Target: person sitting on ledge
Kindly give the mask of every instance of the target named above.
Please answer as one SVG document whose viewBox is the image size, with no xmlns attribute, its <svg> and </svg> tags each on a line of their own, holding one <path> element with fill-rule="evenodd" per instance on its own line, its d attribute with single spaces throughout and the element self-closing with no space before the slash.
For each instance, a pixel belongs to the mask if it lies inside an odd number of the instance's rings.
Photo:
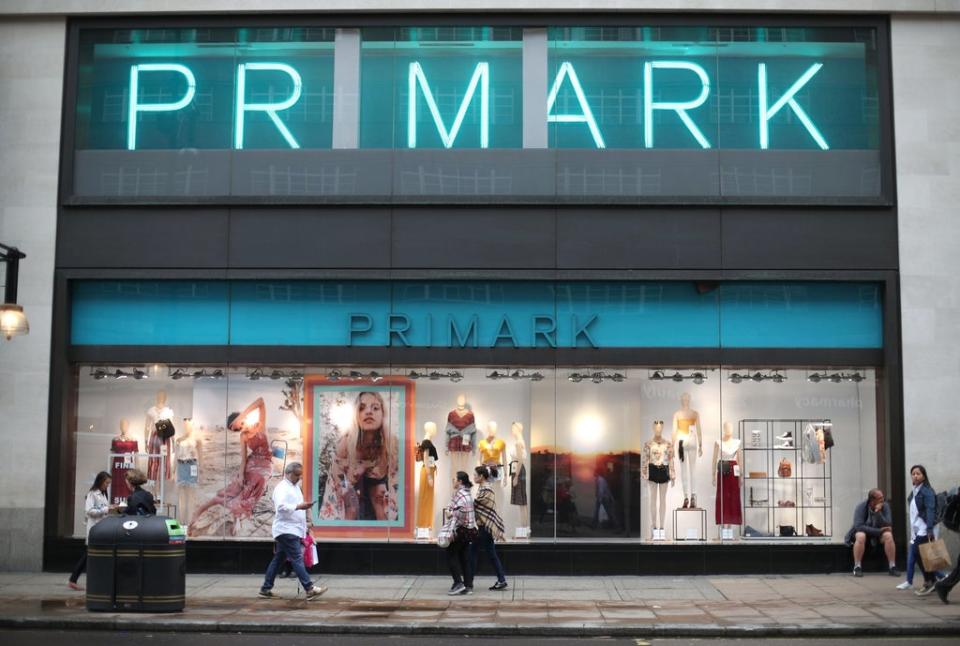
<svg viewBox="0 0 960 646">
<path fill-rule="evenodd" d="M 892 514 L 881 489 L 875 488 L 869 491 L 867 499 L 856 506 L 853 517 L 853 525 L 846 535 L 845 543 L 852 546 L 854 562 L 853 574 L 857 577 L 863 576 L 862 561 L 867 542 L 875 548 L 881 545 L 888 560 L 888 573 L 892 576 L 899 576 L 900 573 L 896 566 L 896 547 L 892 532 Z"/>
</svg>

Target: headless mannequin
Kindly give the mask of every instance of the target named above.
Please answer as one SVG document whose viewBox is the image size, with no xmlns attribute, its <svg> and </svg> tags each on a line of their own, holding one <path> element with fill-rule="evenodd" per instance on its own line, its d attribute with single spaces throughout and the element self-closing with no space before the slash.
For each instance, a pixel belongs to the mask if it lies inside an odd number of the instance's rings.
<svg viewBox="0 0 960 646">
<path fill-rule="evenodd" d="M 655 540 L 665 540 L 664 522 L 666 507 L 665 502 L 668 486 L 672 487 L 675 483 L 675 474 L 673 460 L 673 448 L 672 443 L 662 437 L 663 425 L 662 420 L 653 423 L 653 438 L 644 445 L 641 463 L 642 479 L 647 480 L 650 496 L 652 537 Z"/>
<path fill-rule="evenodd" d="M 490 479 L 499 480 L 504 488 L 507 483 L 507 479 L 502 477 L 504 466 L 506 450 L 506 445 L 505 441 L 497 437 L 498 425 L 496 421 L 489 421 L 486 426 L 486 437 L 479 442 L 478 447 L 480 454 L 480 462 L 483 466 L 496 467 L 498 473 L 496 477 Z"/>
<path fill-rule="evenodd" d="M 428 450 L 437 431 L 436 423 L 426 422 L 423 427 L 424 433 L 424 443 L 419 444 L 417 452 L 418 458 L 422 463 L 419 482 L 420 486 L 417 512 L 416 527 L 432 528 L 433 524 L 436 474 L 437 469 L 435 456 Z"/>
<path fill-rule="evenodd" d="M 683 393 L 680 398 L 681 406 L 673 415 L 673 431 L 674 451 L 680 462 L 680 474 L 684 497 L 682 508 L 696 508 L 696 483 L 695 478 L 697 457 L 702 457 L 703 444 L 702 431 L 698 412 L 690 407 L 691 396 L 687 393 Z"/>
<path fill-rule="evenodd" d="M 447 452 L 450 456 L 451 464 L 451 470 L 454 474 L 459 471 L 470 471 L 474 446 L 474 439 L 476 432 L 475 420 L 472 412 L 467 404 L 465 395 L 461 394 L 457 396 L 456 407 L 448 414 L 446 430 L 447 440 Z"/>
<path fill-rule="evenodd" d="M 526 487 L 526 472 L 525 465 L 527 457 L 525 443 L 523 437 L 523 425 L 518 422 L 514 422 L 511 427 L 511 431 L 514 441 L 514 450 L 513 459 L 518 463 L 512 466 L 511 486 L 513 490 L 511 497 L 511 504 L 517 505 L 519 514 L 518 527 L 529 528 L 529 509 L 527 504 Z"/>
<path fill-rule="evenodd" d="M 171 408 L 167 405 L 167 397 L 165 391 L 160 390 L 156 395 L 155 405 L 148 409 L 145 416 L 145 434 L 147 453 L 157 456 L 162 453 L 164 457 L 152 457 L 148 459 L 147 475 L 150 480 L 157 481 L 174 477 L 173 468 L 173 447 L 171 443 L 171 438 L 161 439 L 157 434 L 155 426 L 157 421 L 165 419 L 173 420 L 174 414 Z"/>
<path fill-rule="evenodd" d="M 178 493 L 179 517 L 188 519 L 192 517 L 196 488 L 198 483 L 191 483 L 194 475 L 199 481 L 200 462 L 202 453 L 200 443 L 193 431 L 193 422 L 191 418 L 183 418 L 183 434 L 176 441 L 176 451 L 178 463 L 177 471 L 178 477 Z M 186 482 L 180 482 L 181 471 L 185 469 L 190 476 Z"/>
<path fill-rule="evenodd" d="M 742 448 L 739 440 L 733 438 L 733 423 L 728 421 L 723 423 L 721 439 L 715 443 L 713 458 L 713 484 L 716 488 L 718 475 L 719 462 L 723 454 L 731 455 L 735 455 L 737 466 L 736 475 L 738 475 L 739 465 L 743 465 L 742 456 Z M 728 523 L 721 524 L 721 529 L 729 534 L 726 536 L 722 535 L 723 538 L 732 538 L 732 525 Z M 718 492 L 718 498 L 722 495 Z"/>
</svg>

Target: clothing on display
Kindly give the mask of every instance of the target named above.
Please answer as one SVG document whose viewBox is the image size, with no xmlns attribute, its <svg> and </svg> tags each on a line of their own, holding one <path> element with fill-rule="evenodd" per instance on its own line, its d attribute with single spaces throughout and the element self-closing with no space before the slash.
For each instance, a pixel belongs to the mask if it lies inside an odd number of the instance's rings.
<svg viewBox="0 0 960 646">
<path fill-rule="evenodd" d="M 740 442 L 737 438 L 718 442 L 720 457 L 720 465 L 718 465 L 718 490 L 716 498 L 715 521 L 718 525 L 742 525 L 742 517 L 740 487 L 740 479 L 737 473 L 737 453 L 740 447 Z M 730 463 L 729 473 L 723 473 L 721 466 L 723 462 Z"/>
<path fill-rule="evenodd" d="M 525 465 L 516 461 L 511 461 L 510 470 L 511 479 L 515 473 L 516 477 L 515 483 L 511 487 L 511 491 L 510 504 L 518 506 L 525 506 L 528 504 L 526 482 L 526 469 Z"/>
<path fill-rule="evenodd" d="M 161 459 L 164 463 L 163 478 L 170 479 L 174 472 L 174 453 L 171 447 L 171 436 L 164 438 L 158 430 L 157 424 L 162 420 L 168 421 L 174 418 L 174 414 L 171 408 L 165 405 L 161 406 L 154 405 L 147 410 L 145 427 L 149 434 L 147 445 L 147 452 L 152 456 L 148 459 L 147 472 L 147 479 L 154 481 L 159 480 L 161 476 Z M 159 455 L 165 450 L 165 458 Z"/>
<path fill-rule="evenodd" d="M 650 464 L 648 468 L 648 478 L 650 482 L 661 484 L 670 482 L 669 467 L 665 465 Z"/>
<path fill-rule="evenodd" d="M 481 464 L 487 466 L 503 466 L 503 458 L 506 447 L 505 441 L 499 438 L 494 438 L 491 440 L 485 438 L 479 441 L 478 447 L 480 454 Z"/>
<path fill-rule="evenodd" d="M 110 450 L 112 456 L 110 460 L 111 474 L 111 495 L 110 500 L 112 504 L 124 503 L 132 491 L 126 479 L 126 475 L 129 470 L 135 467 L 135 455 L 140 450 L 137 440 L 118 437 L 112 440 Z"/>
<path fill-rule="evenodd" d="M 195 487 L 198 485 L 199 477 L 199 458 L 197 448 L 196 440 L 190 439 L 186 439 L 176 443 L 176 458 L 177 462 L 176 477 L 177 486 Z"/>
<path fill-rule="evenodd" d="M 429 439 L 424 439 L 416 448 L 416 461 L 423 463 L 419 477 L 419 495 L 417 503 L 416 522 L 416 527 L 433 527 L 436 474 L 437 468 L 434 463 L 438 458 L 437 450 Z"/>
<path fill-rule="evenodd" d="M 691 450 L 696 450 L 696 439 L 693 433 L 691 432 L 690 427 L 696 423 L 696 418 L 678 418 L 676 421 L 677 425 L 678 451 L 677 457 L 682 463 Z"/>
<path fill-rule="evenodd" d="M 455 409 L 448 414 L 446 431 L 447 439 L 447 450 L 451 452 L 473 452 L 474 438 L 477 431 L 473 412 L 465 408 L 462 413 Z"/>
<path fill-rule="evenodd" d="M 646 473 L 647 477 L 645 479 L 655 482 L 666 482 L 675 478 L 672 443 L 662 440 L 651 440 L 645 443 L 641 455 L 641 470 Z M 666 473 L 667 477 L 666 480 L 653 480 L 653 467 L 662 467 L 663 469 L 657 469 L 657 478 L 661 477 L 660 473 Z"/>
<path fill-rule="evenodd" d="M 429 439 L 425 439 L 416 447 L 415 458 L 416 462 L 424 462 L 424 457 L 431 457 L 435 461 L 439 459 L 437 450 L 434 444 Z"/>
</svg>

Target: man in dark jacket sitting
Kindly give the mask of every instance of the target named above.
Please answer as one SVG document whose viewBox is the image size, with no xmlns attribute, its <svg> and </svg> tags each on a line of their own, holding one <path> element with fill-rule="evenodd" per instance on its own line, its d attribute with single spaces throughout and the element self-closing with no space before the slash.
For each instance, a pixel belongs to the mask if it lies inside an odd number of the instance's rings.
<svg viewBox="0 0 960 646">
<path fill-rule="evenodd" d="M 896 553 L 896 547 L 892 532 L 892 517 L 890 507 L 885 501 L 885 496 L 881 490 L 876 488 L 869 491 L 867 500 L 858 504 L 854 512 L 853 525 L 846 535 L 845 542 L 853 547 L 854 566 L 853 573 L 857 578 L 862 576 L 862 560 L 867 542 L 873 547 L 882 545 L 888 561 L 888 573 L 892 576 L 899 576 L 895 561 Z"/>
</svg>

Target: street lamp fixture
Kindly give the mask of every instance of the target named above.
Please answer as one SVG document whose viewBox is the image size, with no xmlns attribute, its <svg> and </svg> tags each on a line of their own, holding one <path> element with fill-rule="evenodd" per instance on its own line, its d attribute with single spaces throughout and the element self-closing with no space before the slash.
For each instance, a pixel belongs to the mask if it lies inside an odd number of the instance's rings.
<svg viewBox="0 0 960 646">
<path fill-rule="evenodd" d="M 17 335 L 25 335 L 29 333 L 29 324 L 21 306 L 16 303 L 17 295 L 18 271 L 19 260 L 27 256 L 17 249 L 0 243 L 0 259 L 6 266 L 6 277 L 5 294 L 3 302 L 0 306 L 0 333 L 8 340 Z"/>
</svg>

